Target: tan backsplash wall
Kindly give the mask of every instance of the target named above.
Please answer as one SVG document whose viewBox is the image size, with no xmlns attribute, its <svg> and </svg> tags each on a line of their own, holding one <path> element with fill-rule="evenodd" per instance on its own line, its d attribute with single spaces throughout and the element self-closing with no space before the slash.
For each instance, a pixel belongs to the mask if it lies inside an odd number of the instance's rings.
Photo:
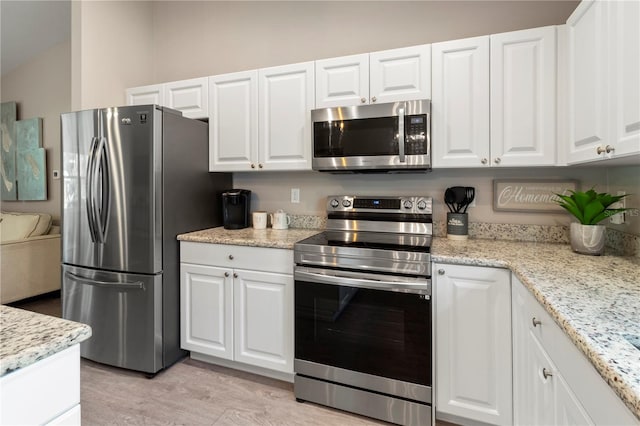
<svg viewBox="0 0 640 426">
<path fill-rule="evenodd" d="M 583 189 L 595 185 L 598 191 L 616 191 L 620 188 L 635 185 L 640 189 L 637 180 L 640 175 L 640 167 L 609 168 L 583 167 L 512 169 L 443 169 L 424 174 L 372 174 L 336 175 L 314 172 L 234 173 L 234 187 L 252 190 L 252 210 L 274 211 L 281 208 L 290 213 L 324 215 L 326 197 L 330 195 L 347 194 L 372 195 L 424 195 L 434 197 L 434 221 L 445 221 L 446 207 L 443 202 L 444 191 L 447 187 L 459 185 L 475 187 L 477 192 L 476 206 L 469 209 L 470 221 L 477 222 L 550 225 L 567 225 L 571 219 L 567 213 L 554 214 L 493 212 L 493 179 L 578 179 Z M 629 223 L 615 227 L 621 231 L 640 235 L 640 217 L 628 216 Z M 290 188 L 300 188 L 300 204 L 290 203 Z M 637 196 L 629 201 L 629 206 L 640 207 Z"/>
<path fill-rule="evenodd" d="M 15 101 L 18 105 L 18 119 L 22 119 L 39 117 L 43 118 L 43 146 L 46 150 L 47 172 L 47 191 L 48 197 L 46 201 L 2 201 L 2 210 L 28 212 L 43 212 L 51 214 L 56 221 L 60 218 L 61 193 L 60 180 L 52 180 L 52 170 L 60 168 L 60 112 L 71 111 L 71 85 L 70 76 L 71 52 L 70 41 L 68 40 L 50 48 L 30 61 L 20 66 L 3 76 L 1 80 L 1 102 Z"/>
</svg>

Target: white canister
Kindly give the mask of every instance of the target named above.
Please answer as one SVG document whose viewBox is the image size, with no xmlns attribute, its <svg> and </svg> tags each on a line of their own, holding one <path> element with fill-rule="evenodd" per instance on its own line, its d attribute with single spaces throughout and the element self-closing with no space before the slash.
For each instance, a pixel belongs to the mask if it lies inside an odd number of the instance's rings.
<svg viewBox="0 0 640 426">
<path fill-rule="evenodd" d="M 267 212 L 263 211 L 254 211 L 252 214 L 253 224 L 253 228 L 256 229 L 266 229 L 267 225 Z"/>
<path fill-rule="evenodd" d="M 273 229 L 288 229 L 290 222 L 290 216 L 285 213 L 285 212 L 281 209 L 270 215 L 271 220 Z"/>
</svg>

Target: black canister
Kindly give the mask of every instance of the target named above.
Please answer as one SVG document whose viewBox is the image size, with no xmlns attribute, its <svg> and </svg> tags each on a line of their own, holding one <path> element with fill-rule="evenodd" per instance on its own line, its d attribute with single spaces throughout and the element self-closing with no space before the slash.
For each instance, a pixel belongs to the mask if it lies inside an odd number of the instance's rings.
<svg viewBox="0 0 640 426">
<path fill-rule="evenodd" d="M 223 220 L 223 225 L 225 229 L 242 229 L 250 226 L 250 211 L 251 191 L 243 189 L 233 189 L 222 192 Z"/>
</svg>

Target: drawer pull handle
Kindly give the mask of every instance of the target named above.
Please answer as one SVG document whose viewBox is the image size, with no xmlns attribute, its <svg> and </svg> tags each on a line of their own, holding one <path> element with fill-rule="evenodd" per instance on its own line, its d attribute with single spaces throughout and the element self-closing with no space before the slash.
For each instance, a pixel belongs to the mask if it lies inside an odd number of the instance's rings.
<svg viewBox="0 0 640 426">
<path fill-rule="evenodd" d="M 532 319 L 532 323 L 534 327 L 538 327 L 537 326 L 542 324 L 542 323 L 538 318 L 537 320 L 534 316 Z"/>
<path fill-rule="evenodd" d="M 234 278 L 238 278 L 238 274 L 236 273 L 234 273 L 233 276 Z"/>
<path fill-rule="evenodd" d="M 439 275 L 443 275 L 445 274 L 445 270 L 443 269 L 439 269 L 438 272 Z"/>
<path fill-rule="evenodd" d="M 545 368 L 543 368 L 542 371 L 543 377 L 546 379 L 553 376 L 554 375 Z"/>
<path fill-rule="evenodd" d="M 229 260 L 233 260 L 234 258 L 234 256 L 232 255 L 230 255 L 228 256 Z"/>
<path fill-rule="evenodd" d="M 225 277 L 229 277 L 229 273 L 227 272 L 225 272 L 224 275 Z"/>
</svg>

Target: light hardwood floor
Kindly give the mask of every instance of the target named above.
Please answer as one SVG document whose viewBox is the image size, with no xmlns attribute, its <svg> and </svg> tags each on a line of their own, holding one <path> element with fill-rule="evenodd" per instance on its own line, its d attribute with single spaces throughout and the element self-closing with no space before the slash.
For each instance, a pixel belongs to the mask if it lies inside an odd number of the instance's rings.
<svg viewBox="0 0 640 426">
<path fill-rule="evenodd" d="M 294 396 L 292 384 L 188 359 L 184 359 L 150 379 L 139 373 L 107 366 L 83 359 L 81 363 L 81 397 L 82 421 L 84 425 L 312 425 L 380 425 L 385 423 L 310 403 L 297 403 Z M 55 297 L 16 304 L 12 306 L 60 317 L 60 299 Z"/>
</svg>

